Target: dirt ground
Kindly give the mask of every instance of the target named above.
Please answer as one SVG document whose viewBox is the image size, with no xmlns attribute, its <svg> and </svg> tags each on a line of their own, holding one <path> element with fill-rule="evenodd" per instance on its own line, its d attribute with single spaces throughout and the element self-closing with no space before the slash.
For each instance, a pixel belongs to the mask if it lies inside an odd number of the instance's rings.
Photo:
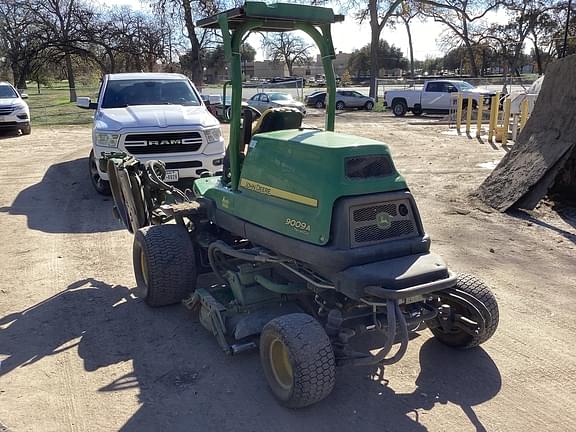
<svg viewBox="0 0 576 432">
<path fill-rule="evenodd" d="M 442 255 L 455 271 L 475 273 L 492 286 L 500 304 L 501 320 L 498 332 L 481 348 L 466 352 L 454 351 L 435 342 L 427 330 L 412 340 L 404 360 L 383 370 L 364 368 L 339 370 L 335 390 L 324 402 L 295 412 L 279 407 L 268 390 L 256 352 L 227 358 L 214 340 L 181 305 L 152 310 L 132 293 L 135 284 L 131 264 L 131 237 L 111 216 L 112 201 L 92 191 L 87 174 L 87 157 L 90 146 L 90 128 L 36 129 L 27 137 L 0 137 L 0 369 L 0 431 L 277 431 L 576 431 L 576 380 L 576 212 L 546 204 L 531 213 L 497 214 L 468 198 L 468 194 L 489 174 L 489 167 L 507 151 L 498 146 L 443 134 L 447 127 L 408 124 L 410 119 L 397 119 L 378 113 L 346 112 L 338 115 L 337 129 L 382 140 L 390 144 L 397 167 L 405 175 L 418 202 L 426 228 L 433 241 L 433 251 Z M 307 122 L 320 125 L 322 118 L 310 115 Z"/>
</svg>

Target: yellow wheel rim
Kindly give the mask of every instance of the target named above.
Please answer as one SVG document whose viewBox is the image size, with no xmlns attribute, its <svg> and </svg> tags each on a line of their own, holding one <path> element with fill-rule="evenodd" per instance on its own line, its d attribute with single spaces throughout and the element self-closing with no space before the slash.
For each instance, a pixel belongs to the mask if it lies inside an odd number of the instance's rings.
<svg viewBox="0 0 576 432">
<path fill-rule="evenodd" d="M 288 390 L 292 389 L 293 379 L 293 370 L 290 362 L 287 348 L 280 339 L 276 338 L 271 342 L 269 349 L 269 357 L 272 371 L 276 381 L 283 389 Z"/>
<path fill-rule="evenodd" d="M 140 263 L 142 275 L 144 282 L 147 288 L 148 282 L 148 271 L 147 264 L 144 252 L 145 251 L 141 250 L 140 255 Z"/>
</svg>

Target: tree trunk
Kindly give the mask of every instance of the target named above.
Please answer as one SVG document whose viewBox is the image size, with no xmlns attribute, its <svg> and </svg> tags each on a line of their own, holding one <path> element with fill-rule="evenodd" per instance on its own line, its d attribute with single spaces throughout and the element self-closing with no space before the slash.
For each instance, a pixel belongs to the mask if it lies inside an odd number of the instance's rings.
<svg viewBox="0 0 576 432">
<path fill-rule="evenodd" d="M 380 35 L 380 29 L 378 17 L 378 11 L 377 0 L 369 0 L 370 21 L 371 35 L 370 64 L 370 89 L 369 93 L 370 97 L 376 97 L 376 81 L 379 76 L 379 63 L 378 50 Z"/>
<path fill-rule="evenodd" d="M 286 60 L 286 65 L 288 69 L 289 75 L 291 78 L 293 75 L 293 62 Z"/>
<path fill-rule="evenodd" d="M 17 89 L 18 87 L 19 89 L 18 85 L 21 78 L 20 79 L 20 74 L 16 63 L 12 63 L 11 66 L 13 78 L 14 87 L 15 85 Z"/>
<path fill-rule="evenodd" d="M 466 47 L 466 51 L 468 55 L 470 63 L 471 71 L 473 77 L 478 77 L 479 75 L 477 64 L 476 62 L 474 50 L 469 38 L 467 24 L 465 20 L 463 20 L 463 39 Z"/>
<path fill-rule="evenodd" d="M 66 73 L 67 75 L 69 87 L 69 98 L 70 102 L 76 102 L 77 97 L 76 92 L 74 72 L 70 53 L 66 53 L 65 56 Z"/>
<path fill-rule="evenodd" d="M 534 37 L 533 43 L 534 47 L 534 51 L 537 65 L 537 72 L 540 77 L 543 73 L 543 68 L 541 55 L 540 50 L 537 43 L 537 39 L 535 38 Z"/>
<path fill-rule="evenodd" d="M 190 53 L 193 60 L 191 63 L 191 68 L 192 80 L 200 89 L 203 85 L 203 67 L 201 55 L 200 44 L 196 35 L 191 5 L 191 0 L 182 0 L 182 3 L 184 11 L 184 19 L 188 35 L 191 45 Z"/>
<path fill-rule="evenodd" d="M 406 29 L 408 37 L 409 46 L 410 64 L 411 78 L 414 79 L 415 75 L 414 66 L 413 45 L 410 27 L 409 21 L 403 17 L 403 19 Z"/>
</svg>

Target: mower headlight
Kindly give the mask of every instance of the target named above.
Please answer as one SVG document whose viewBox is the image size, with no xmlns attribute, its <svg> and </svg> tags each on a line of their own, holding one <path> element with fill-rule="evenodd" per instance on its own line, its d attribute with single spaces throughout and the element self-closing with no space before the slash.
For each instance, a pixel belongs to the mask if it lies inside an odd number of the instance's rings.
<svg viewBox="0 0 576 432">
<path fill-rule="evenodd" d="M 219 141 L 222 136 L 222 133 L 220 127 L 215 127 L 217 128 L 213 128 L 204 130 L 205 135 L 208 143 L 215 142 Z"/>
<path fill-rule="evenodd" d="M 95 136 L 95 141 L 97 146 L 112 147 L 117 147 L 119 141 L 120 135 L 118 134 L 100 133 L 96 133 Z"/>
</svg>

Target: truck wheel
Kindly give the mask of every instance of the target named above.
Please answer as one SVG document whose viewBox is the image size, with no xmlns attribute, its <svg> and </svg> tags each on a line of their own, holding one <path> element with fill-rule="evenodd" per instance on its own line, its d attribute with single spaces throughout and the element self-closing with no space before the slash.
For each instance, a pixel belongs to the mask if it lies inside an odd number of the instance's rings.
<svg viewBox="0 0 576 432">
<path fill-rule="evenodd" d="M 423 113 L 423 111 L 420 105 L 415 105 L 413 109 L 412 110 L 413 115 L 418 117 L 422 115 Z"/>
<path fill-rule="evenodd" d="M 195 290 L 197 274 L 194 247 L 187 230 L 184 226 L 177 224 L 168 224 L 150 226 L 139 229 L 135 234 L 133 246 L 133 266 L 139 293 L 149 306 L 155 307 L 173 304 L 180 301 Z"/>
<path fill-rule="evenodd" d="M 395 116 L 400 117 L 401 117 L 405 115 L 407 111 L 407 106 L 405 101 L 401 100 L 394 100 L 392 104 L 392 110 Z"/>
<path fill-rule="evenodd" d="M 440 326 L 432 327 L 431 331 L 436 338 L 443 343 L 449 346 L 465 349 L 473 348 L 485 342 L 492 337 L 496 330 L 499 322 L 499 311 L 496 299 L 488 287 L 479 279 L 471 275 L 463 274 L 458 276 L 458 280 L 456 286 L 446 292 L 447 296 L 440 293 L 441 304 L 449 304 L 452 316 L 458 314 L 468 319 L 479 323 L 483 323 L 480 330 L 477 334 L 473 335 L 455 326 L 447 328 Z M 475 306 L 473 308 L 468 303 L 457 300 L 460 298 L 469 298 Z"/>
<path fill-rule="evenodd" d="M 342 101 L 338 101 L 336 104 L 336 109 L 339 110 L 344 110 L 345 106 L 344 102 Z"/>
<path fill-rule="evenodd" d="M 366 110 L 371 111 L 374 107 L 374 103 L 371 101 L 369 101 L 365 103 L 364 108 Z"/>
<path fill-rule="evenodd" d="M 97 166 L 97 162 L 92 149 L 89 156 L 89 170 L 91 183 L 94 188 L 99 194 L 107 196 L 111 196 L 111 191 L 110 186 L 108 181 L 102 179 L 99 173 Z"/>
<path fill-rule="evenodd" d="M 22 127 L 21 128 L 22 135 L 30 135 L 31 133 L 31 127 L 30 123 L 28 123 Z"/>
<path fill-rule="evenodd" d="M 282 405 L 291 408 L 301 408 L 318 402 L 329 395 L 335 385 L 335 357 L 330 340 L 319 322 L 310 315 L 298 313 L 281 316 L 271 321 L 264 327 L 260 339 L 260 355 L 264 373 L 274 395 Z"/>
</svg>

